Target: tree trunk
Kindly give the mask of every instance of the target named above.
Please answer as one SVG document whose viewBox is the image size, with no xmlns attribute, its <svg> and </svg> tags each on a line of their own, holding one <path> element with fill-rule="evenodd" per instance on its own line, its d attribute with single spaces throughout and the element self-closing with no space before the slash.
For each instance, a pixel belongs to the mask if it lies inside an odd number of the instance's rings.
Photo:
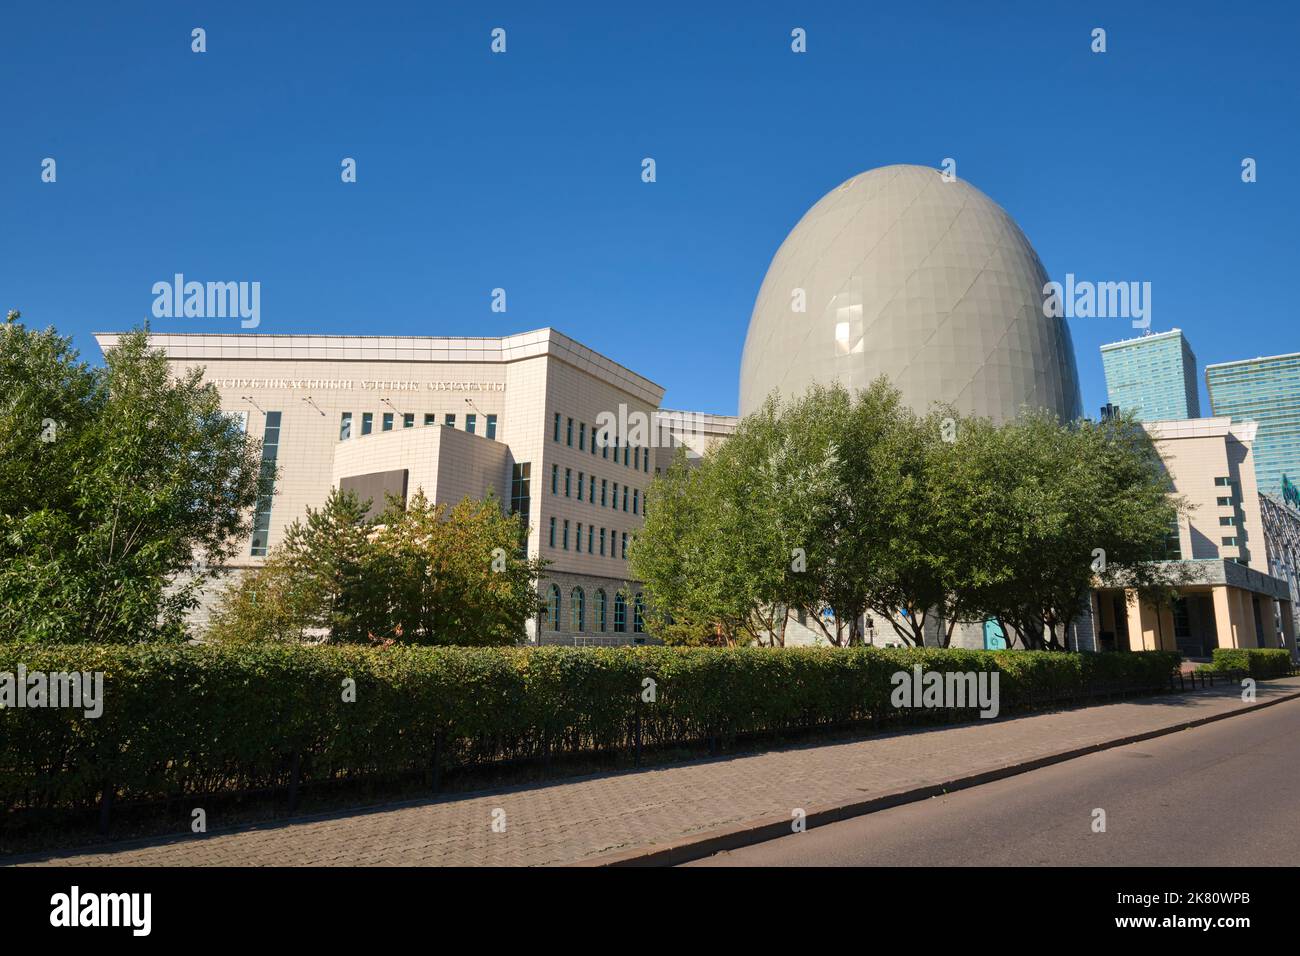
<svg viewBox="0 0 1300 956">
<path fill-rule="evenodd" d="M 774 644 L 776 646 L 785 647 L 785 634 L 789 618 L 789 606 L 780 603 L 776 607 L 780 614 L 779 621 L 775 629 L 771 632 Z"/>
</svg>

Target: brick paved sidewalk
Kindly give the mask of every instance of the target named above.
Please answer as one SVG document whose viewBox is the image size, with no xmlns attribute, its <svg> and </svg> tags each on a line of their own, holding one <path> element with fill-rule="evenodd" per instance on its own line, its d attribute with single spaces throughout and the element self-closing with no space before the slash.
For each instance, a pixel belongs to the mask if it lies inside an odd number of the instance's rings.
<svg viewBox="0 0 1300 956">
<path fill-rule="evenodd" d="M 796 748 L 449 798 L 263 825 L 193 837 L 150 840 L 67 853 L 12 859 L 22 865 L 286 866 L 291 865 L 538 865 L 585 862 L 607 855 L 658 848 L 724 829 L 789 818 L 793 808 L 828 808 L 945 783 L 1247 708 L 1238 690 L 1229 687 L 1066 711 L 929 730 L 904 731 L 854 742 Z M 1300 677 L 1259 683 L 1258 703 L 1300 695 Z M 505 811 L 505 832 L 492 831 L 494 810 Z"/>
</svg>

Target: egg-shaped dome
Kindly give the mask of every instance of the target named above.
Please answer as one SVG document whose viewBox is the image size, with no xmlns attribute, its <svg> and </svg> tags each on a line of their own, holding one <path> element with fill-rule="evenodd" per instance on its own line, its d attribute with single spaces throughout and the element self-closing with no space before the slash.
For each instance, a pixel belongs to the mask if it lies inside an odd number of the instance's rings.
<svg viewBox="0 0 1300 956">
<path fill-rule="evenodd" d="M 812 382 L 863 388 L 883 373 L 899 388 L 906 403 L 922 413 L 935 401 L 949 402 L 962 412 L 1006 422 L 1026 407 L 1048 408 L 1067 421 L 1082 411 L 1072 341 L 1063 319 L 1044 316 L 1044 285 L 1049 281 L 1038 256 L 1014 221 L 988 197 L 962 180 L 947 181 L 937 169 L 897 164 L 865 172 L 841 184 L 816 203 L 787 236 L 768 269 L 753 310 L 741 363 L 739 407 L 742 416 L 757 409 L 774 387 L 785 396 L 800 396 Z"/>
</svg>

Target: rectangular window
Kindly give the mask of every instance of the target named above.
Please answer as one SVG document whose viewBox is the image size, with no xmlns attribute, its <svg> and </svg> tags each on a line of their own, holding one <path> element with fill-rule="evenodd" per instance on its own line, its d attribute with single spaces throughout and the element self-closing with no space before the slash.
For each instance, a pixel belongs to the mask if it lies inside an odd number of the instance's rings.
<svg viewBox="0 0 1300 956">
<path fill-rule="evenodd" d="M 607 479 L 602 479 L 601 484 L 600 504 L 603 508 L 607 503 Z"/>
<path fill-rule="evenodd" d="M 362 415 L 362 436 L 372 434 L 373 426 L 373 413 L 367 412 Z"/>
<path fill-rule="evenodd" d="M 633 461 L 634 462 L 633 466 L 636 471 L 640 469 L 641 450 L 638 445 L 634 450 Z"/>
<path fill-rule="evenodd" d="M 617 482 L 612 482 L 612 496 L 611 505 L 614 510 L 617 510 L 618 506 L 618 489 L 619 487 Z"/>
<path fill-rule="evenodd" d="M 1165 560 L 1181 560 L 1181 545 L 1179 524 L 1176 518 L 1166 538 L 1166 549 L 1164 557 Z"/>
<path fill-rule="evenodd" d="M 477 416 L 474 414 L 467 414 L 466 419 L 465 430 L 469 433 L 473 434 L 476 432 Z"/>
<path fill-rule="evenodd" d="M 456 428 L 456 415 L 452 413 L 450 414 L 445 414 L 444 419 L 444 427 Z"/>
<path fill-rule="evenodd" d="M 1236 521 L 1235 517 L 1231 516 L 1224 516 L 1219 518 L 1219 525 L 1229 527 L 1235 525 Z"/>
<path fill-rule="evenodd" d="M 573 444 L 573 418 L 567 418 L 566 437 L 566 444 L 571 447 Z"/>
<path fill-rule="evenodd" d="M 589 497 L 589 502 L 595 505 L 596 489 L 596 480 L 595 476 L 590 476 Z"/>
<path fill-rule="evenodd" d="M 564 493 L 565 497 L 571 497 L 571 469 L 567 468 L 565 470 Z"/>
<path fill-rule="evenodd" d="M 591 453 L 594 457 L 597 451 L 597 431 L 596 426 L 592 425 L 590 430 L 591 436 L 590 447 Z"/>
<path fill-rule="evenodd" d="M 594 538 L 594 526 L 588 524 L 588 532 L 587 549 L 588 553 L 592 553 Z"/>
<path fill-rule="evenodd" d="M 551 492 L 553 495 L 558 494 L 558 464 L 552 464 L 551 481 Z"/>
<path fill-rule="evenodd" d="M 585 423 L 579 423 L 579 437 L 578 446 L 580 451 L 585 451 L 586 427 Z"/>
<path fill-rule="evenodd" d="M 603 526 L 600 530 L 599 545 L 600 550 L 599 551 L 600 556 L 605 556 L 606 552 L 606 530 Z"/>
<path fill-rule="evenodd" d="M 558 443 L 560 439 L 561 415 L 557 411 L 554 415 L 553 440 Z"/>
<path fill-rule="evenodd" d="M 1232 498 L 1227 496 L 1221 496 L 1216 499 L 1217 506 L 1231 506 L 1233 503 Z"/>
<path fill-rule="evenodd" d="M 553 515 L 549 520 L 549 547 L 553 549 L 556 544 L 556 519 Z"/>
<path fill-rule="evenodd" d="M 602 444 L 601 450 L 602 458 L 608 459 L 609 455 L 609 445 L 607 442 Z"/>
<path fill-rule="evenodd" d="M 583 471 L 579 471 L 578 474 L 576 489 L 577 493 L 576 496 L 580 502 L 583 496 L 583 491 L 585 483 Z"/>
<path fill-rule="evenodd" d="M 436 416 L 432 413 L 427 413 L 424 415 L 423 422 L 424 426 L 432 426 L 436 424 Z"/>
<path fill-rule="evenodd" d="M 583 537 L 583 526 L 582 522 L 578 522 L 576 528 L 575 551 L 580 552 L 582 551 Z"/>
<path fill-rule="evenodd" d="M 340 442 L 351 439 L 352 421 L 352 412 L 342 412 L 339 437 Z"/>
<path fill-rule="evenodd" d="M 626 513 L 628 510 L 628 502 L 629 498 L 628 491 L 628 486 L 625 485 L 623 490 L 622 509 Z"/>
<path fill-rule="evenodd" d="M 259 480 L 259 490 L 254 511 L 251 556 L 265 556 L 268 550 L 270 521 L 275 488 L 274 483 L 280 438 L 282 413 L 278 411 L 266 412 Z"/>
<path fill-rule="evenodd" d="M 1235 547 L 1237 544 L 1237 537 L 1223 537 L 1221 539 L 1222 545 L 1226 546 Z"/>
<path fill-rule="evenodd" d="M 414 413 L 403 413 L 403 428 L 409 428 L 414 427 L 415 421 Z"/>
<path fill-rule="evenodd" d="M 634 515 L 639 513 L 639 489 L 634 489 L 633 496 L 633 506 L 632 510 Z"/>
<path fill-rule="evenodd" d="M 569 539 L 570 521 L 566 518 L 563 523 L 563 531 L 562 546 L 564 550 L 569 550 Z"/>
<path fill-rule="evenodd" d="M 511 513 L 520 515 L 524 527 L 526 536 L 530 512 L 530 474 L 531 466 L 529 462 L 515 463 L 512 467 Z"/>
<path fill-rule="evenodd" d="M 629 460 L 630 446 L 624 444 L 623 451 L 623 464 L 626 468 L 629 464 Z"/>
<path fill-rule="evenodd" d="M 627 532 L 621 532 L 621 552 L 620 556 L 622 559 L 626 559 L 626 554 L 628 534 Z"/>
<path fill-rule="evenodd" d="M 393 413 L 389 412 L 387 413 L 383 413 L 382 424 L 382 430 L 386 432 L 393 430 L 394 417 Z"/>
<path fill-rule="evenodd" d="M 643 473 L 649 474 L 650 458 L 649 449 L 646 449 L 645 453 L 643 456 Z"/>
<path fill-rule="evenodd" d="M 486 415 L 486 437 L 490 440 L 496 440 L 497 424 L 497 415 L 493 414 Z"/>
</svg>

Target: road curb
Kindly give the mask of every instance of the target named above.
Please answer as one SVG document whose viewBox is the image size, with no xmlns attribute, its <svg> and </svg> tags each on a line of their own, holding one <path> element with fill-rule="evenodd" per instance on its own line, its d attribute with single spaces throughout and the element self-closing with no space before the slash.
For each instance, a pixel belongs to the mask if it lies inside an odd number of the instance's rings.
<svg viewBox="0 0 1300 956">
<path fill-rule="evenodd" d="M 866 799 L 806 810 L 805 825 L 809 829 L 1000 780 L 1091 754 L 1167 735 L 1255 711 L 1300 698 L 1300 689 L 1265 701 L 1151 730 L 1089 745 L 920 787 L 897 791 Z M 788 815 L 757 818 L 664 843 L 657 843 L 633 849 L 613 851 L 566 865 L 578 867 L 671 866 L 791 835 L 792 817 Z"/>
</svg>

